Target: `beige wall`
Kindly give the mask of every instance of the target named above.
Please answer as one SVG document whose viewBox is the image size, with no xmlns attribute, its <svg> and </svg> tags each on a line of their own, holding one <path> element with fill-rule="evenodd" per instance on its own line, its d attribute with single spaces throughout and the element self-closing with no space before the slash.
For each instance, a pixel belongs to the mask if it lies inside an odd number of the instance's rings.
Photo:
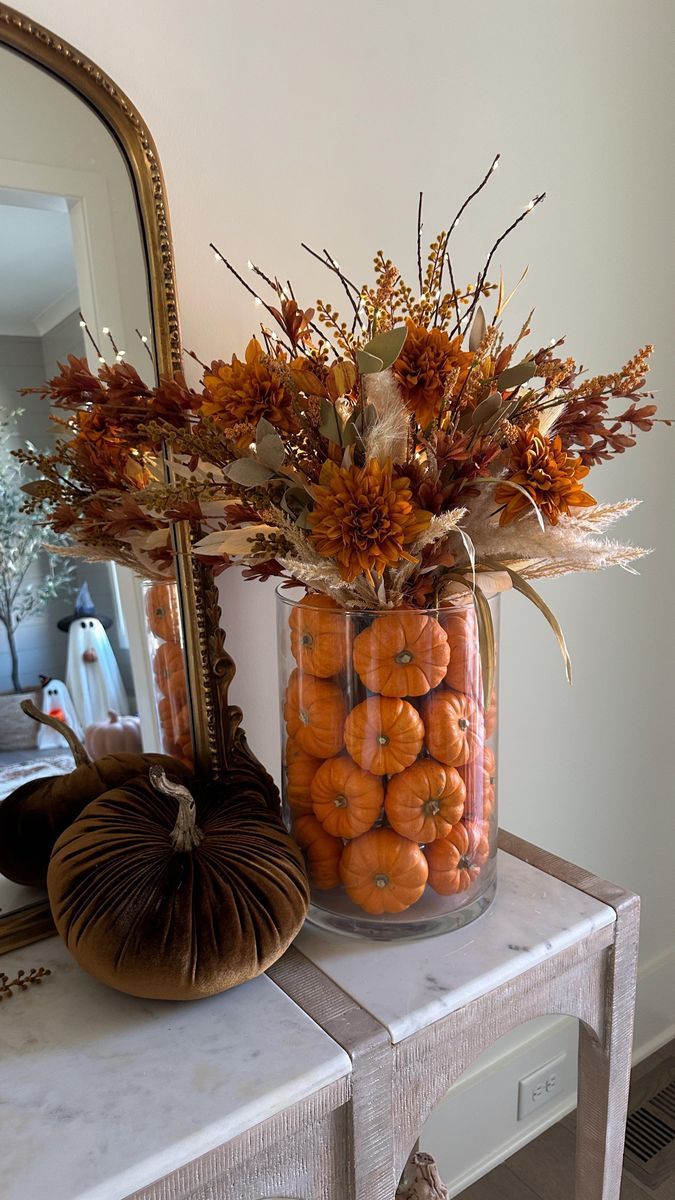
<svg viewBox="0 0 675 1200">
<path fill-rule="evenodd" d="M 358 278 L 379 246 L 412 267 L 417 189 L 427 195 L 427 233 L 443 223 L 501 149 L 502 167 L 458 233 L 457 268 L 467 279 L 482 263 L 486 248 L 532 195 L 545 188 L 549 198 L 504 249 L 503 264 L 510 280 L 529 262 L 529 279 L 510 315 L 514 325 L 536 304 L 535 333 L 543 340 L 564 331 L 570 347 L 593 371 L 611 369 L 649 339 L 658 345 L 653 379 L 664 411 L 675 413 L 672 389 L 673 170 L 669 56 L 675 12 L 668 0 L 570 0 L 556 4 L 532 0 L 486 0 L 480 5 L 439 0 L 334 3 L 201 0 L 188 9 L 178 0 L 91 6 L 83 0 L 32 0 L 30 13 L 68 37 L 109 71 L 140 108 L 156 139 L 166 176 L 173 223 L 185 344 L 202 356 L 229 355 L 249 335 L 256 313 L 246 296 L 213 261 L 206 243 L 213 237 L 241 265 L 251 255 L 269 270 L 291 275 L 307 299 L 325 290 L 325 277 L 298 247 L 301 239 L 329 248 Z M 553 639 L 540 616 L 515 595 L 504 604 L 500 777 L 503 824 L 643 893 L 643 964 L 665 967 L 643 1004 L 644 1029 L 663 1032 L 675 1016 L 666 981 L 673 964 L 672 848 L 675 843 L 672 752 L 674 656 L 671 614 L 675 589 L 672 522 L 674 433 L 661 428 L 592 479 L 599 498 L 641 495 L 645 505 L 625 523 L 626 536 L 655 548 L 637 580 L 620 571 L 553 583 L 544 591 L 566 629 L 575 665 L 575 685 L 568 690 Z M 265 589 L 229 578 L 223 584 L 226 626 L 239 663 L 234 698 L 243 703 L 252 744 L 272 768 L 278 758 L 272 598 Z"/>
</svg>

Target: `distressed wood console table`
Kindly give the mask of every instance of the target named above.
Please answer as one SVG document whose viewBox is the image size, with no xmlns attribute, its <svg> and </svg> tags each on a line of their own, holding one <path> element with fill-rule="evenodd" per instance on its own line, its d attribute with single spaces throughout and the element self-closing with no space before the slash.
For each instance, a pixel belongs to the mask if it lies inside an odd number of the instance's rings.
<svg viewBox="0 0 675 1200">
<path fill-rule="evenodd" d="M 1 957 L 0 969 L 10 976 L 38 963 L 53 971 L 44 983 L 0 1004 L 0 1195 L 7 1200 L 231 1200 L 392 1200 L 397 1181 L 425 1120 L 451 1084 L 492 1041 L 516 1025 L 540 1014 L 574 1014 L 581 1023 L 577 1200 L 618 1200 L 630 1063 L 638 925 L 638 899 L 503 833 L 498 896 L 488 912 L 462 931 L 418 942 L 376 943 L 331 936 L 309 926 L 272 972 L 231 992 L 192 1004 L 143 1002 L 106 989 L 82 973 L 55 938 Z"/>
<path fill-rule="evenodd" d="M 294 946 L 269 974 L 352 1056 L 352 1102 L 361 1155 L 353 1164 L 356 1200 L 392 1200 L 397 1181 L 427 1117 L 464 1070 L 497 1038 L 530 1018 L 551 1014 L 572 1015 L 580 1020 L 576 1200 L 619 1200 L 625 1123 L 629 1087 L 638 942 L 639 898 L 533 846 L 501 832 L 498 894 L 491 908 L 474 923 L 454 933 L 415 942 L 377 943 L 348 939 L 307 926 Z M 355 1000 L 368 1018 L 367 1029 L 350 1025 L 346 1006 Z"/>
</svg>

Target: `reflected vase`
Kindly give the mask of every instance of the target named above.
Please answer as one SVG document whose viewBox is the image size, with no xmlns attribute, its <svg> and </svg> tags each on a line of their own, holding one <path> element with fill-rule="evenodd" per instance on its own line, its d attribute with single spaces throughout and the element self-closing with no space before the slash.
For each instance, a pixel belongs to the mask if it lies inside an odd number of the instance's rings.
<svg viewBox="0 0 675 1200">
<path fill-rule="evenodd" d="M 497 688 L 484 703 L 477 622 L 472 602 L 461 598 L 439 609 L 342 610 L 329 597 L 278 588 L 277 601 L 283 769 L 284 819 L 305 854 L 311 885 L 310 921 L 352 935 L 381 939 L 429 936 L 465 926 L 487 909 L 496 892 L 497 805 L 496 800 Z M 490 601 L 496 627 L 498 600 Z"/>
<path fill-rule="evenodd" d="M 192 767 L 193 751 L 184 650 L 177 583 L 171 581 L 161 582 L 144 582 L 142 586 L 152 677 L 154 711 L 162 752 Z"/>
</svg>

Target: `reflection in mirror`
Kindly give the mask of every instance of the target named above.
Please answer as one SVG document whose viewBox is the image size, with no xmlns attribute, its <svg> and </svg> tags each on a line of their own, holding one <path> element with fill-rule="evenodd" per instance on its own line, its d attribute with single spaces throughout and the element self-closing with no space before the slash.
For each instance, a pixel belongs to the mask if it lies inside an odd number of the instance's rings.
<svg viewBox="0 0 675 1200">
<path fill-rule="evenodd" d="M 181 624 L 175 585 L 169 581 L 142 582 L 129 568 L 46 553 L 42 544 L 58 545 L 59 537 L 21 509 L 26 496 L 19 489 L 31 476 L 10 452 L 25 445 L 51 454 L 57 437 L 68 437 L 68 411 L 53 412 L 43 394 L 19 395 L 20 389 L 39 388 L 70 355 L 85 359 L 95 373 L 103 360 L 131 362 L 145 379 L 154 382 L 148 272 L 134 189 L 120 147 L 104 123 L 78 95 L 45 71 L 8 48 L 0 49 L 0 488 L 0 801 L 29 780 L 72 771 L 74 762 L 65 740 L 55 728 L 29 720 L 19 705 L 25 699 L 73 728 L 93 759 L 120 750 L 161 751 L 189 761 L 192 752 Z M 0 877 L 0 949 L 3 923 L 10 914 L 44 902 L 44 894 Z"/>
</svg>

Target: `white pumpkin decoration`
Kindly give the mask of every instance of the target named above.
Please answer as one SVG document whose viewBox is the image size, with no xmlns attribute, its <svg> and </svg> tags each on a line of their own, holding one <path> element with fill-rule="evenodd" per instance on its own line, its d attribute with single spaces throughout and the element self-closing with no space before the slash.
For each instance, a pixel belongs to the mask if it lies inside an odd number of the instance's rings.
<svg viewBox="0 0 675 1200">
<path fill-rule="evenodd" d="M 121 716 L 110 709 L 107 721 L 90 724 L 85 731 L 85 744 L 90 757 L 95 760 L 109 754 L 124 752 L 142 752 L 141 724 L 139 716 Z"/>
</svg>

